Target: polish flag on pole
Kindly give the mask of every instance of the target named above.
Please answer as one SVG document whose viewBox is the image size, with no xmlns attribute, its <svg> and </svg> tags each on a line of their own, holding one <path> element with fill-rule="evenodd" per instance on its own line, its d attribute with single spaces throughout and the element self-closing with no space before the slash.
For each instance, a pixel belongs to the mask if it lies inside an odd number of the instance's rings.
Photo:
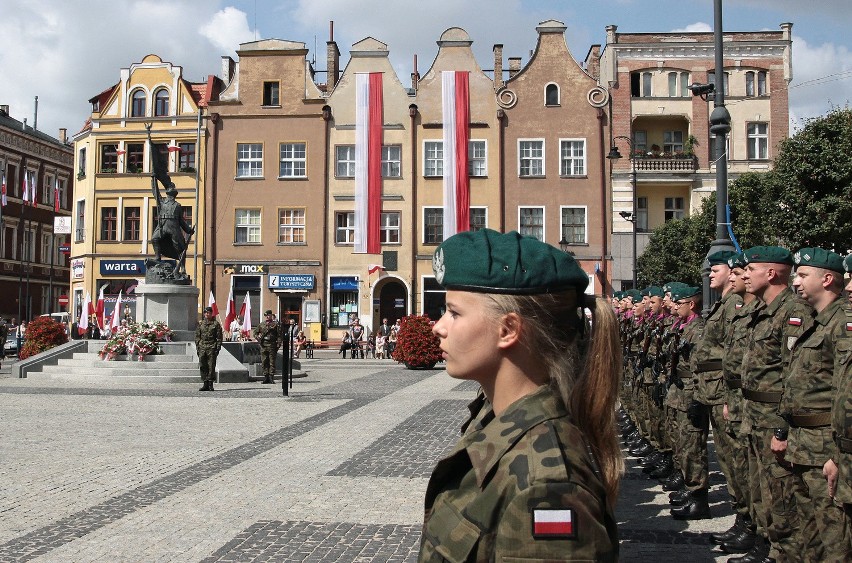
<svg viewBox="0 0 852 563">
<path fill-rule="evenodd" d="M 444 240 L 458 232 L 469 230 L 469 217 L 470 197 L 468 167 L 469 124 L 470 120 L 469 95 L 469 73 L 465 71 L 442 71 L 443 163 L 443 196 L 444 200 L 443 235 Z"/>
<path fill-rule="evenodd" d="M 219 315 L 219 311 L 212 290 L 209 292 L 208 307 L 211 307 L 213 316 L 217 316 Z"/>
<path fill-rule="evenodd" d="M 380 254 L 380 225 L 382 178 L 381 164 L 383 113 L 382 73 L 356 73 L 356 109 L 355 176 L 354 253 Z"/>
<path fill-rule="evenodd" d="M 372 274 L 376 272 L 377 271 L 383 271 L 386 269 L 381 265 L 373 264 L 369 264 L 371 265 L 368 265 L 368 274 Z"/>
<path fill-rule="evenodd" d="M 107 283 L 101 286 L 96 306 L 95 312 L 99 325 L 101 329 L 105 328 L 105 320 L 104 316 L 105 312 L 105 298 L 104 294 Z"/>
<path fill-rule="evenodd" d="M 89 326 L 89 316 L 95 312 L 91 300 L 91 295 L 87 292 L 83 305 L 81 309 L 80 317 L 78 321 L 78 335 L 85 335 Z"/>
<path fill-rule="evenodd" d="M 2 186 L 0 189 L 0 205 L 5 206 L 8 204 L 7 197 L 7 188 L 5 170 L 2 176 Z"/>
<path fill-rule="evenodd" d="M 23 172 L 23 182 L 22 186 L 23 194 L 23 204 L 28 205 L 30 201 L 29 196 L 30 192 L 29 185 L 29 173 L 26 169 Z"/>
<path fill-rule="evenodd" d="M 230 330 L 231 323 L 233 322 L 236 317 L 235 306 L 233 295 L 233 288 L 231 287 L 228 298 L 226 309 L 225 325 L 224 328 L 226 330 Z"/>
<path fill-rule="evenodd" d="M 55 191 L 54 200 L 54 209 L 57 213 L 60 209 L 60 195 L 59 191 L 60 189 L 60 185 L 58 177 L 55 180 L 54 193 Z"/>
<path fill-rule="evenodd" d="M 243 323 L 242 328 L 243 333 L 250 333 L 252 329 L 251 318 L 251 309 L 249 293 L 247 291 L 240 311 L 240 315 L 243 319 Z"/>
<path fill-rule="evenodd" d="M 122 297 L 122 291 L 120 291 L 111 319 L 110 327 L 113 332 L 120 326 L 120 316 Z"/>
</svg>

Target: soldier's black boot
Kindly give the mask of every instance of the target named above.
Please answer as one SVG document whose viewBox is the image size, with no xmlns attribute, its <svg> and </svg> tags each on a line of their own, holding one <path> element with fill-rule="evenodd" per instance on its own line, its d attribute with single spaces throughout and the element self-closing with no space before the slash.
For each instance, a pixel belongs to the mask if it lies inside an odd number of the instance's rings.
<svg viewBox="0 0 852 563">
<path fill-rule="evenodd" d="M 746 518 L 749 518 L 741 514 L 737 514 L 733 525 L 725 532 L 711 534 L 710 539 L 709 537 L 711 543 L 717 545 L 721 545 L 737 536 L 751 522 Z"/>
<path fill-rule="evenodd" d="M 687 503 L 679 507 L 671 509 L 671 514 L 674 519 L 679 520 L 694 520 L 711 518 L 710 509 L 708 499 L 708 490 L 697 490 L 691 492 Z"/>
<path fill-rule="evenodd" d="M 688 489 L 682 489 L 677 491 L 670 493 L 669 498 L 669 503 L 674 506 L 679 507 L 685 505 L 689 501 L 690 497 L 690 493 Z"/>
<path fill-rule="evenodd" d="M 207 382 L 208 386 L 208 388 L 207 390 L 211 392 L 214 391 L 213 382 L 212 380 L 211 380 Z"/>
<path fill-rule="evenodd" d="M 663 460 L 665 453 L 655 450 L 649 455 L 640 460 L 638 464 L 642 469 L 644 473 L 649 473 L 655 469 Z"/>
<path fill-rule="evenodd" d="M 743 556 L 730 558 L 726 561 L 733 563 L 749 563 L 762 562 L 768 558 L 770 547 L 769 543 L 765 538 L 757 536 L 755 539 L 753 547 Z M 723 544 L 723 551 L 725 548 L 725 544 Z"/>
<path fill-rule="evenodd" d="M 653 446 L 648 441 L 643 439 L 641 443 L 636 447 L 629 450 L 630 454 L 635 457 L 644 457 L 652 453 L 654 450 Z"/>
<path fill-rule="evenodd" d="M 199 389 L 200 393 L 202 391 L 208 391 L 209 389 L 209 383 L 206 379 L 203 383 L 203 386 Z"/>
<path fill-rule="evenodd" d="M 674 471 L 674 464 L 670 453 L 665 455 L 663 460 L 654 470 L 650 472 L 649 477 L 655 479 L 661 479 L 670 477 Z"/>
<path fill-rule="evenodd" d="M 261 384 L 274 384 L 274 377 L 267 374 L 264 375 L 264 380 Z"/>
<path fill-rule="evenodd" d="M 669 478 L 662 482 L 662 487 L 664 491 L 679 491 L 683 487 L 684 483 L 684 478 L 682 472 L 679 470 L 674 470 Z"/>
<path fill-rule="evenodd" d="M 754 524 L 750 523 L 741 530 L 739 534 L 728 540 L 721 545 L 721 550 L 729 554 L 738 553 L 744 553 L 749 552 L 761 541 L 765 541 L 757 535 Z"/>
</svg>

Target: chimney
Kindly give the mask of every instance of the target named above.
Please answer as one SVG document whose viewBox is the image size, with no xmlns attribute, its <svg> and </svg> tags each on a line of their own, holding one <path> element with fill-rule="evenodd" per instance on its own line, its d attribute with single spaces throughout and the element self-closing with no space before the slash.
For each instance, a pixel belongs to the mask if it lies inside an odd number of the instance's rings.
<svg viewBox="0 0 852 563">
<path fill-rule="evenodd" d="M 420 76 L 418 70 L 418 65 L 417 54 L 414 54 L 413 61 L 413 71 L 411 75 L 412 90 L 416 91 L 418 89 Z"/>
<path fill-rule="evenodd" d="M 495 90 L 498 90 L 504 86 L 502 65 L 503 51 L 503 44 L 496 44 L 493 46 L 494 62 L 494 86 Z"/>
<path fill-rule="evenodd" d="M 9 115 L 9 105 L 0 105 L 0 114 L 7 116 Z"/>
<path fill-rule="evenodd" d="M 337 45 L 333 37 L 333 21 L 329 21 L 329 35 L 330 39 L 327 43 L 327 87 L 326 92 L 330 94 L 338 81 L 339 69 L 339 61 L 340 53 Z"/>
<path fill-rule="evenodd" d="M 221 56 L 221 77 L 225 84 L 230 84 L 233 78 L 235 69 L 235 61 L 229 56 Z"/>
<path fill-rule="evenodd" d="M 66 144 L 67 142 L 67 128 L 60 128 L 59 131 L 59 139 L 62 144 Z"/>
<path fill-rule="evenodd" d="M 521 70 L 521 57 L 508 57 L 509 71 L 509 77 L 510 79 Z"/>
<path fill-rule="evenodd" d="M 597 44 L 591 46 L 586 58 L 585 65 L 587 73 L 596 80 L 599 80 L 600 76 L 600 68 L 601 46 Z"/>
<path fill-rule="evenodd" d="M 24 118 L 22 124 L 22 130 L 26 131 L 27 127 L 27 118 Z"/>
</svg>

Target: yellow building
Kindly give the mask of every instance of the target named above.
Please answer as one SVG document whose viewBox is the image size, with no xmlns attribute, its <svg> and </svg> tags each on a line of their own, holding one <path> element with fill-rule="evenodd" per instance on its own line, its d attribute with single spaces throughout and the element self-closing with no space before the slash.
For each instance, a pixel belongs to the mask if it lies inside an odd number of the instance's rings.
<svg viewBox="0 0 852 563">
<path fill-rule="evenodd" d="M 106 314 L 111 314 L 120 292 L 122 296 L 122 314 L 128 310 L 135 317 L 135 286 L 145 278 L 145 259 L 153 254 L 149 240 L 156 224 L 157 203 L 152 192 L 152 161 L 147 138 L 146 124 L 150 124 L 152 141 L 168 158 L 170 176 L 179 192 L 177 198 L 183 207 L 185 220 L 196 228 L 187 250 L 186 271 L 200 291 L 198 309 L 207 298 L 203 264 L 204 234 L 204 121 L 211 90 L 219 86 L 218 78 L 212 77 L 205 83 L 191 83 L 183 78 L 182 67 L 164 61 L 152 54 L 120 71 L 119 81 L 91 99 L 92 113 L 82 130 L 74 136 L 76 181 L 72 212 L 71 265 L 72 313 L 77 314 L 88 291 L 94 303 L 104 287 Z"/>
</svg>

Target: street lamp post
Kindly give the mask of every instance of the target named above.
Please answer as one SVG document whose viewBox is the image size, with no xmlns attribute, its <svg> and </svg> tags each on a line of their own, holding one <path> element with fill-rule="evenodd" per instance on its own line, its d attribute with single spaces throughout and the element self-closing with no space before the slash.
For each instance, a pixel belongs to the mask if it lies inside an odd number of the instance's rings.
<svg viewBox="0 0 852 563">
<path fill-rule="evenodd" d="M 632 140 L 626 136 L 617 136 L 612 139 L 612 145 L 607 158 L 611 160 L 616 160 L 623 157 L 614 143 L 614 140 L 621 139 L 627 142 L 630 151 L 629 157 L 631 165 L 632 207 L 632 213 L 620 212 L 621 217 L 632 224 L 632 279 L 633 289 L 637 288 L 637 232 L 638 220 L 637 175 L 634 151 Z"/>
</svg>

